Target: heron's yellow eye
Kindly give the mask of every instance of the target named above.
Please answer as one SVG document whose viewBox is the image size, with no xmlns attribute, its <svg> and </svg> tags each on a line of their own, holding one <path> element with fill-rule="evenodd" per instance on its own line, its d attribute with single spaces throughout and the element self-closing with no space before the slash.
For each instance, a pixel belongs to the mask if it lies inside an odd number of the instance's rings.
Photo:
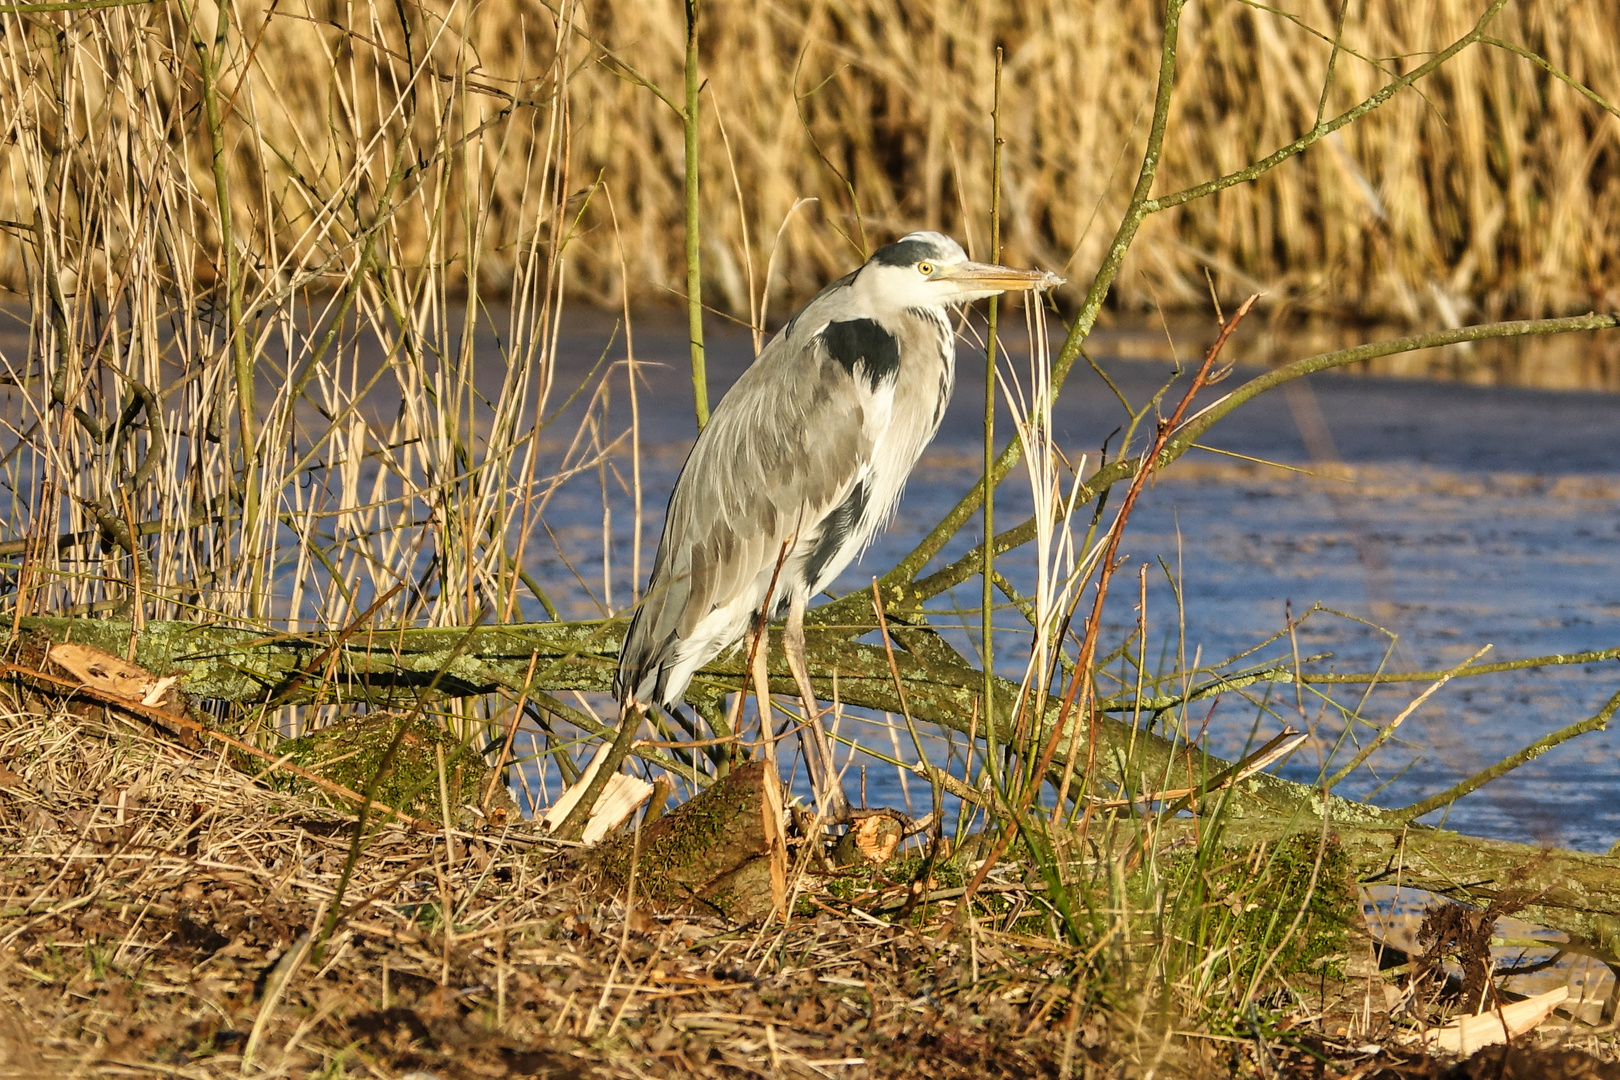
<svg viewBox="0 0 1620 1080">
<path fill-rule="evenodd" d="M 934 269 L 933 265 L 928 262 L 922 262 L 917 265 L 918 272 L 925 276 L 929 276 L 933 273 Z"/>
</svg>

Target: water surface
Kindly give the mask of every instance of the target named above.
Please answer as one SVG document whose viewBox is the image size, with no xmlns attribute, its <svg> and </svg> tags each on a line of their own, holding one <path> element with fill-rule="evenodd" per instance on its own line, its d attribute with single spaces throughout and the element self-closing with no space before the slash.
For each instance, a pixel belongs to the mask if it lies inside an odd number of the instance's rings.
<svg viewBox="0 0 1620 1080">
<path fill-rule="evenodd" d="M 1192 451 L 1143 494 L 1121 550 L 1129 556 L 1108 613 L 1111 642 L 1135 622 L 1136 566 L 1149 566 L 1150 663 L 1222 659 L 1248 650 L 1318 604 L 1294 635 L 1308 671 L 1428 670 L 1454 666 L 1488 643 L 1490 661 L 1612 648 L 1620 643 L 1620 403 L 1601 378 L 1560 377 L 1579 391 L 1511 385 L 1512 369 L 1480 380 L 1466 355 L 1456 363 L 1476 382 L 1350 372 L 1321 374 L 1242 406 L 1205 436 L 1214 452 Z M 1408 805 L 1599 709 L 1620 687 L 1620 661 L 1569 667 L 1545 667 L 1453 682 L 1430 699 L 1341 791 L 1391 806 Z M 1508 839 L 1603 851 L 1620 837 L 1620 775 L 1615 734 L 1592 731 L 1456 803 L 1445 818 L 1449 826 Z M 920 464 L 893 524 L 834 586 L 835 594 L 861 587 L 911 547 L 975 480 L 981 448 L 983 357 L 964 347 L 956 395 L 938 439 Z M 684 333 L 655 316 L 636 325 L 645 469 L 643 568 L 649 565 L 667 495 L 694 432 Z M 1238 694 L 1223 697 L 1202 735 L 1213 751 L 1230 756 L 1285 724 L 1312 725 L 1319 737 L 1285 764 L 1285 775 L 1314 781 L 1343 725 L 1319 698 L 1286 691 L 1264 705 Z M 1202 330 L 1167 339 L 1164 330 L 1129 326 L 1095 335 L 1092 355 L 1133 405 L 1146 401 L 1176 369 L 1170 356 L 1195 357 Z M 1067 454 L 1093 454 L 1125 418 L 1119 399 L 1083 365 L 1065 390 L 1053 424 Z M 552 504 L 554 517 L 571 525 L 562 546 L 587 581 L 601 582 L 602 486 L 583 478 Z M 710 330 L 711 389 L 715 400 L 753 354 L 745 332 Z M 629 601 L 629 503 L 610 486 L 608 501 L 619 538 L 613 553 L 614 607 Z M 1425 687 L 1422 683 L 1379 687 L 1359 708 L 1371 724 L 1387 723 Z M 998 668 L 1021 671 L 1026 639 L 1016 634 L 1017 614 L 999 616 Z M 565 344 L 566 363 L 596 361 L 609 327 L 581 326 Z M 1029 504 L 1021 473 L 1002 489 L 1000 521 L 1011 524 Z M 1251 342 L 1247 355 L 1308 356 L 1312 342 Z M 889 770 L 872 769 L 868 797 L 874 803 L 900 801 Z M 952 541 L 940 560 L 956 558 L 978 540 L 977 524 Z M 567 578 L 559 554 L 536 555 L 548 581 Z M 1533 341 L 1516 346 L 1518 370 L 1538 371 Z M 1030 582 L 1028 562 L 1013 555 L 1004 568 L 1014 582 Z M 1285 639 L 1251 659 L 1290 659 L 1293 645 Z M 977 609 L 976 579 L 957 590 L 956 605 Z M 611 405 L 609 430 L 628 415 L 622 392 Z M 1339 687 L 1332 697 L 1353 708 L 1361 692 Z M 971 629 L 957 635 L 964 651 L 978 647 Z M 598 609 L 576 593 L 578 615 Z M 889 752 L 888 736 L 861 735 Z M 1260 370 L 1240 366 L 1232 384 Z M 1604 361 L 1584 368 L 1603 376 Z"/>
<path fill-rule="evenodd" d="M 1136 568 L 1149 568 L 1150 666 L 1164 671 L 1197 658 L 1208 664 L 1246 651 L 1320 604 L 1294 635 L 1308 671 L 1443 670 L 1490 643 L 1489 661 L 1620 647 L 1620 334 L 1531 339 L 1388 360 L 1378 369 L 1317 374 L 1238 408 L 1144 493 L 1121 548 L 1128 558 L 1106 616 L 1109 645 L 1135 625 Z M 637 560 L 627 442 L 604 468 L 587 470 L 559 489 L 546 510 L 554 541 L 537 533 L 526 546 L 528 566 L 572 618 L 623 610 L 650 567 L 666 499 L 695 432 L 684 326 L 673 312 L 650 312 L 634 320 L 642 466 L 642 536 Z M 1547 734 L 1597 713 L 1620 686 L 1620 661 L 1532 669 L 1452 683 L 1430 699 L 1341 791 L 1398 807 L 1437 792 Z M 1620 770 L 1615 733 L 1597 730 L 1556 749 L 1453 806 L 1448 824 L 1487 835 L 1604 851 L 1620 837 Z M 983 354 L 964 344 L 956 394 L 937 440 L 922 460 L 892 525 L 835 585 L 835 593 L 860 588 L 900 556 L 975 482 L 981 450 Z M 543 432 L 547 471 L 562 467 L 589 402 L 604 444 L 628 430 L 631 403 L 622 329 L 610 314 L 572 309 L 560 338 L 553 404 L 594 371 L 606 371 L 606 395 L 583 394 Z M 1283 766 L 1291 778 L 1315 780 L 1343 725 L 1318 697 L 1281 690 L 1268 701 L 1231 693 L 1186 719 L 1215 752 L 1230 756 L 1288 723 L 1312 726 L 1318 737 Z M 1145 402 L 1214 335 L 1206 320 L 1127 322 L 1101 328 L 1089 342 L 1093 357 L 1133 405 Z M 1116 444 L 1125 413 L 1115 394 L 1082 362 L 1064 390 L 1053 425 L 1071 460 Z M 1336 326 L 1282 334 L 1254 318 L 1235 337 L 1232 355 L 1244 363 L 1214 395 L 1272 363 L 1396 333 Z M 715 321 L 708 328 L 711 395 L 716 401 L 753 357 L 747 331 Z M 1011 609 L 999 613 L 996 664 L 1004 674 L 1021 672 L 1027 642 Z M 1380 686 L 1360 707 L 1363 718 L 1381 725 L 1405 708 L 1423 684 Z M 955 644 L 977 655 L 977 579 L 939 602 L 962 609 Z M 17 371 L 31 363 L 22 313 L 8 307 L 0 321 L 0 351 Z M 910 737 L 852 720 L 846 733 L 886 753 L 907 758 Z M 890 768 L 868 769 L 868 801 L 901 805 L 927 796 L 898 788 Z M 476 338 L 481 386 L 498 387 L 502 346 L 492 332 Z M 1020 520 L 1030 501 L 1021 472 L 997 496 L 1002 524 Z M 384 382 L 365 408 L 382 423 L 398 412 Z M 1029 586 L 1029 560 L 1016 552 L 1000 566 L 1017 585 Z M 979 540 L 976 521 L 940 555 L 956 559 Z M 1294 642 L 1285 639 L 1250 659 L 1292 661 Z M 1022 370 L 1021 321 L 1013 321 L 1011 370 Z M 1355 707 L 1359 693 L 1340 687 L 1331 697 Z M 1004 407 L 996 423 L 1003 439 L 1013 431 Z"/>
</svg>

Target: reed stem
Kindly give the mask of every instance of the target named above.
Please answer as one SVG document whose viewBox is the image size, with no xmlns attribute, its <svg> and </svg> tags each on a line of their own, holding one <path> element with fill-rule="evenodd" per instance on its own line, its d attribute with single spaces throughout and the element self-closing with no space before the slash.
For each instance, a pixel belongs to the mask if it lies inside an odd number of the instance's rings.
<svg viewBox="0 0 1620 1080">
<path fill-rule="evenodd" d="M 998 338 L 997 333 L 1000 297 L 992 296 L 989 302 L 986 347 L 983 419 L 983 463 L 982 482 L 987 490 L 983 505 L 983 543 L 980 550 L 982 583 L 981 604 L 981 626 L 983 682 L 983 711 L 987 741 L 986 761 L 994 777 L 998 763 L 996 748 L 996 724 L 994 704 L 994 629 L 993 625 L 995 570 L 994 492 L 991 477 L 995 462 L 995 413 L 997 389 L 996 369 Z M 992 112 L 992 171 L 990 225 L 990 262 L 999 263 L 1001 255 L 1001 232 L 1000 228 L 1002 140 L 1000 122 L 1003 51 L 999 45 L 996 50 Z"/>
<path fill-rule="evenodd" d="M 686 30 L 685 68 L 685 106 L 683 116 L 685 156 L 685 255 L 687 282 L 687 306 L 691 369 L 697 425 L 700 431 L 706 426 L 710 413 L 702 319 L 703 313 L 701 271 L 701 219 L 699 149 L 699 71 L 698 0 L 685 0 Z"/>
</svg>

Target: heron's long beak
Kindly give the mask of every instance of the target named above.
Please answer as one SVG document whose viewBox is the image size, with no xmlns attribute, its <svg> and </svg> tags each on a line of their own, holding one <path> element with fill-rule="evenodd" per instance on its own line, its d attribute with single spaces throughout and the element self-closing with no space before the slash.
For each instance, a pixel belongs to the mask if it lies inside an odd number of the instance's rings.
<svg viewBox="0 0 1620 1080">
<path fill-rule="evenodd" d="M 966 291 L 987 295 L 1000 292 L 1046 290 L 1064 283 L 1065 279 L 1048 271 L 1026 270 L 992 264 L 968 262 L 943 270 L 940 276 L 957 284 Z"/>
</svg>

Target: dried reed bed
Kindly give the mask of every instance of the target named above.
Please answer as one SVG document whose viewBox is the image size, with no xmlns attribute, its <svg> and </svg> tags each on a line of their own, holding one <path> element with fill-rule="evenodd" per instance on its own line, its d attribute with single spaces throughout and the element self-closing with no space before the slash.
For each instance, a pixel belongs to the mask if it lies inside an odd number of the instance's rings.
<svg viewBox="0 0 1620 1080">
<path fill-rule="evenodd" d="M 848 915 L 848 905 L 820 892 L 789 925 L 741 926 L 698 915 L 626 914 L 625 896 L 600 895 L 558 851 L 510 829 L 416 833 L 391 827 L 370 833 L 342 896 L 343 915 L 319 956 L 313 946 L 341 887 L 354 821 L 266 789 L 220 759 L 193 755 L 82 707 L 29 711 L 10 704 L 0 714 L 0 849 L 6 854 L 0 917 L 0 1075 L 180 1076 L 399 1075 L 420 1068 L 442 1077 L 830 1075 L 971 1077 L 1008 1067 L 1021 1075 L 1055 1075 L 1062 1055 L 1100 1056 L 1108 1024 L 1055 978 L 1070 961 L 1066 946 L 982 926 L 966 941 L 931 945 L 932 926 Z"/>
<path fill-rule="evenodd" d="M 786 238 L 789 291 L 801 296 L 853 257 L 839 230 L 860 242 L 922 226 L 944 228 L 985 250 L 990 199 L 989 122 L 994 43 L 1006 46 L 1004 240 L 1010 260 L 1064 269 L 1082 279 L 1096 266 L 1125 204 L 1142 142 L 1157 60 L 1157 5 L 941 5 L 928 12 L 876 0 L 856 5 L 709 9 L 713 146 L 725 124 L 730 157 L 706 162 L 708 255 L 731 310 L 744 310 L 743 226 L 761 252 L 798 197 L 817 197 L 830 228 L 792 228 Z M 1620 229 L 1620 123 L 1519 56 L 1477 47 L 1422 86 L 1284 171 L 1150 222 L 1116 281 L 1128 305 L 1193 304 L 1206 294 L 1202 270 L 1210 267 L 1233 296 L 1265 290 L 1275 303 L 1343 313 L 1455 319 L 1475 302 L 1490 315 L 1588 309 L 1614 283 L 1614 244 L 1600 238 Z M 1159 191 L 1172 191 L 1248 165 L 1361 98 L 1468 30 L 1485 5 L 1371 3 L 1351 10 L 1327 92 L 1331 47 L 1307 28 L 1331 39 L 1342 6 L 1324 2 L 1286 5 L 1291 19 L 1238 2 L 1189 8 Z M 633 227 L 649 279 L 674 283 L 679 262 L 672 244 L 655 260 L 655 237 L 675 234 L 678 162 L 662 152 L 670 117 L 640 88 L 625 84 L 612 100 L 636 113 L 628 124 L 610 107 L 581 125 L 594 169 L 665 210 Z M 1602 3 L 1510 6 L 1491 29 L 1617 101 L 1620 52 Z M 618 9 L 598 23 L 606 43 L 663 86 L 676 76 L 680 36 L 675 6 Z"/>
<path fill-rule="evenodd" d="M 555 345 L 565 299 L 671 296 L 680 277 L 680 124 L 646 84 L 672 88 L 680 56 L 679 9 L 641 5 L 323 6 L 155 4 L 0 16 L 0 263 L 29 300 L 29 346 L 2 355 L 6 554 L 20 558 L 17 611 L 273 620 L 293 629 L 349 625 L 383 596 L 375 621 L 454 625 L 556 612 L 541 583 L 526 578 L 557 483 L 595 470 L 642 511 L 637 435 L 591 417 L 550 457 L 540 450 L 547 419 L 574 386 L 555 387 Z M 946 4 L 930 16 L 876 1 L 861 7 L 702 7 L 708 80 L 702 115 L 706 265 L 719 306 L 757 313 L 769 279 L 777 313 L 853 261 L 857 248 L 916 225 L 941 225 L 984 250 L 992 41 L 1006 45 L 1006 258 L 1088 274 L 1120 212 L 1143 131 L 1157 27 L 1146 3 L 1089 12 Z M 1272 303 L 1461 319 L 1473 297 L 1500 310 L 1588 307 L 1613 281 L 1616 120 L 1522 56 L 1481 43 L 1435 75 L 1264 179 L 1150 218 L 1116 285 L 1126 302 L 1193 302 L 1211 265 L 1226 289 L 1265 284 Z M 1314 121 L 1332 51 L 1292 20 L 1238 4 L 1190 13 L 1160 191 L 1246 163 Z M 1347 20 L 1324 106 L 1332 114 L 1469 23 L 1460 4 L 1416 24 L 1397 7 L 1374 4 Z M 1612 96 L 1617 45 L 1596 1 L 1508 8 L 1491 28 Z M 604 402 L 634 364 L 629 347 L 584 394 Z M 629 597 L 613 580 L 604 508 L 603 615 Z M 472 326 L 496 330 L 500 356 L 474 357 Z M 1303 24 L 1332 26 L 1325 6 L 1300 12 Z M 640 525 L 625 570 L 639 580 Z"/>
<path fill-rule="evenodd" d="M 1348 980 L 1295 976 L 1287 1038 L 1265 1042 L 1203 1026 L 1199 1001 L 1179 998 L 1202 985 L 1217 957 L 1203 956 L 1160 993 L 1132 989 L 1129 958 L 1175 946 L 1152 928 L 1165 913 L 1149 905 L 1088 949 L 1033 928 L 1056 917 L 1047 892 L 1011 865 L 993 875 L 958 931 L 944 933 L 963 889 L 938 888 L 908 917 L 909 878 L 880 873 L 851 891 L 796 877 L 794 918 L 746 926 L 696 913 L 652 913 L 630 893 L 597 891 L 589 863 L 515 825 L 471 824 L 470 807 L 442 806 L 443 830 L 371 826 L 350 865 L 354 819 L 263 786 L 221 758 L 185 749 L 123 719 L 118 710 L 8 690 L 0 715 L 0 1077 L 434 1076 L 450 1080 L 503 1076 L 1102 1077 L 1268 1075 L 1288 1079 L 1322 1076 L 1323 1061 L 1349 1076 L 1396 1078 L 1455 1075 L 1404 1040 L 1389 1020 L 1376 967 Z M 1514 1048 L 1524 1075 L 1611 1077 L 1612 1042 L 1571 1028 Z M 1495 1075 L 1501 1060 L 1487 1050 L 1463 1075 Z M 1160 1010 L 1186 1010 L 1170 1030 Z M 1238 902 L 1223 894 L 1210 910 Z"/>
<path fill-rule="evenodd" d="M 704 257 L 715 304 L 743 317 L 774 253 L 777 303 L 807 295 L 877 241 L 916 227 L 941 227 L 985 249 L 993 46 L 1007 49 L 1005 238 L 1009 259 L 1090 274 L 1126 199 L 1145 130 L 1158 49 L 1157 5 L 1143 0 L 1082 10 L 1061 4 L 737 3 L 702 4 Z M 444 206 L 471 190 L 483 204 L 478 217 L 439 218 L 425 205 L 390 220 L 405 264 L 447 260 L 488 287 L 520 274 L 536 228 L 529 193 L 564 112 L 573 130 L 558 159 L 581 220 L 568 265 L 572 294 L 607 302 L 672 298 L 684 292 L 681 121 L 638 78 L 679 99 L 684 31 L 680 4 L 496 2 L 343 7 L 340 3 L 238 4 L 219 74 L 233 228 L 245 258 L 333 273 L 322 252 L 360 227 L 328 199 L 356 169 L 369 176 L 357 208 L 377 202 L 399 147 L 378 137 L 424 94 L 435 102 L 405 125 Z M 1281 307 L 1455 322 L 1471 313 L 1534 315 L 1612 306 L 1620 245 L 1620 121 L 1521 55 L 1480 44 L 1419 86 L 1282 171 L 1151 220 L 1115 287 L 1127 305 L 1198 303 L 1207 267 L 1232 294 L 1263 289 Z M 184 4 L 3 18 L 14 99 L 0 120 L 8 134 L 0 176 L 0 277 L 21 288 L 35 227 L 75 232 L 94 273 L 122 267 L 127 221 L 73 219 L 76 199 L 99 184 L 139 185 L 118 161 L 126 154 L 186 173 L 195 202 L 158 211 L 200 217 L 191 231 L 217 238 L 213 157 Z M 1159 190 L 1174 190 L 1246 165 L 1351 104 L 1470 28 L 1485 5 L 1469 0 L 1417 6 L 1382 0 L 1346 9 L 1340 53 L 1329 47 L 1343 5 L 1301 0 L 1285 16 L 1245 3 L 1194 6 L 1185 19 L 1179 79 Z M 1509 5 L 1489 33 L 1538 55 L 1612 102 L 1620 101 L 1620 46 L 1606 0 Z M 119 90 L 120 68 L 84 45 L 99 34 L 130 43 L 168 72 L 146 89 L 163 107 L 148 119 Z M 218 274 L 211 251 L 196 250 L 171 272 Z M 213 7 L 197 7 L 193 23 L 202 41 L 213 41 Z M 80 99 L 57 100 L 68 75 L 91 76 Z M 60 34 L 66 50 L 53 61 L 40 41 Z M 819 209 L 791 213 L 799 198 L 820 199 Z M 453 133 L 432 118 L 460 114 Z"/>
<path fill-rule="evenodd" d="M 17 498 L 7 512 L 7 554 L 21 557 L 17 616 L 38 612 L 285 620 L 288 626 L 344 624 L 386 595 L 374 617 L 463 625 L 483 611 L 513 617 L 540 478 L 590 462 L 597 438 L 541 470 L 536 435 L 551 404 L 565 214 L 566 47 L 530 55 L 490 22 L 487 41 L 472 41 L 415 7 L 407 36 L 389 29 L 394 9 L 338 33 L 308 17 L 228 8 L 239 22 L 218 27 L 207 10 L 170 5 L 78 14 L 0 16 L 0 127 L 4 127 L 9 251 L 28 272 L 28 347 L 3 354 L 5 455 L 0 467 Z M 498 122 L 505 103 L 471 76 L 481 49 L 507 57 L 533 101 L 516 112 L 524 131 Z M 482 279 L 484 243 L 504 245 L 491 272 L 507 283 L 499 315 L 491 316 L 459 287 L 468 275 Z M 521 198 L 510 221 L 476 186 L 506 174 Z M 471 327 L 498 330 L 503 354 L 475 366 Z"/>
</svg>

